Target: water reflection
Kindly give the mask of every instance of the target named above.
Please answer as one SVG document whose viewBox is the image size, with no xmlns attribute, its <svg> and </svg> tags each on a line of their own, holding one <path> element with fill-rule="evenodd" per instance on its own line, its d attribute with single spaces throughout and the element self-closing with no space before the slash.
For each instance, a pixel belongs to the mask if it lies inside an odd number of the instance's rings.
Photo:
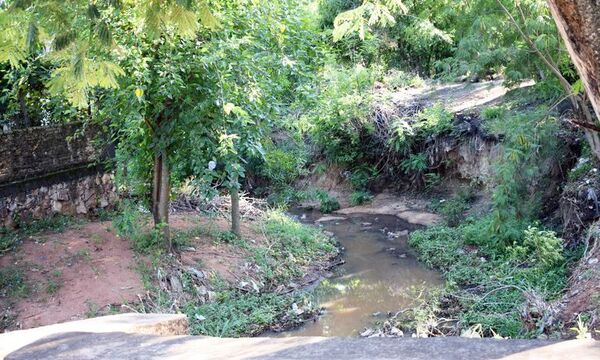
<svg viewBox="0 0 600 360">
<path fill-rule="evenodd" d="M 410 227 L 394 216 L 379 215 L 354 217 L 341 221 L 322 223 L 326 231 L 332 231 L 345 249 L 344 255 L 346 263 L 340 267 L 334 276 L 321 282 L 315 291 L 315 300 L 326 309 L 324 314 L 318 321 L 306 325 L 298 330 L 287 332 L 283 336 L 356 336 L 365 327 L 369 326 L 382 317 L 389 311 L 395 312 L 410 305 L 418 289 L 431 288 L 441 284 L 441 279 L 438 273 L 426 268 L 416 260 L 407 244 L 407 236 L 390 236 L 390 232 L 397 233 Z"/>
</svg>

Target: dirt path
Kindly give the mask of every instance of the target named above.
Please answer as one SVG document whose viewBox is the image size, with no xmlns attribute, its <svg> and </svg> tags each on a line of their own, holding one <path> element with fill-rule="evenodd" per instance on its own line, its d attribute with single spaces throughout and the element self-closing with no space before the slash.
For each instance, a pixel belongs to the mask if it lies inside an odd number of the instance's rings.
<svg viewBox="0 0 600 360">
<path fill-rule="evenodd" d="M 80 225 L 59 234 L 47 234 L 31 237 L 22 244 L 17 251 L 0 257 L 0 267 L 22 271 L 26 279 L 26 289 L 11 310 L 16 317 L 15 328 L 28 328 L 94 316 L 104 312 L 120 311 L 120 305 L 136 301 L 138 295 L 144 292 L 142 281 L 135 269 L 136 265 L 133 253 L 127 241 L 117 237 L 109 222 L 95 222 Z"/>
<path fill-rule="evenodd" d="M 437 84 L 430 81 L 426 82 L 425 86 L 417 88 L 408 88 L 395 93 L 391 100 L 397 105 L 408 105 L 412 103 L 421 103 L 425 105 L 432 105 L 436 103 L 441 103 L 450 111 L 455 113 L 458 112 L 471 111 L 485 107 L 501 103 L 503 96 L 507 93 L 508 89 L 503 86 L 504 80 L 489 81 L 474 83 L 465 82 L 461 83 L 457 83 Z M 531 81 L 521 83 L 520 87 L 526 87 L 535 84 Z"/>
</svg>

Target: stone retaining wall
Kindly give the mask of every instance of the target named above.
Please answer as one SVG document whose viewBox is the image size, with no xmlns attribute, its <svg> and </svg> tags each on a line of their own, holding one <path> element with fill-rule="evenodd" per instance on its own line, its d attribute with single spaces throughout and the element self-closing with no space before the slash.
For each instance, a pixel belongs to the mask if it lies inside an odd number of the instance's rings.
<svg viewBox="0 0 600 360">
<path fill-rule="evenodd" d="M 37 127 L 17 130 L 0 135 L 0 201 L 0 227 L 4 226 L 11 227 L 19 223 L 51 216 L 55 214 L 80 215 L 89 215 L 110 207 L 116 203 L 117 197 L 114 182 L 114 176 L 98 165 L 98 161 L 108 156 L 106 148 L 97 146 L 94 142 L 97 133 L 96 129 L 78 122 L 48 127 Z"/>
</svg>

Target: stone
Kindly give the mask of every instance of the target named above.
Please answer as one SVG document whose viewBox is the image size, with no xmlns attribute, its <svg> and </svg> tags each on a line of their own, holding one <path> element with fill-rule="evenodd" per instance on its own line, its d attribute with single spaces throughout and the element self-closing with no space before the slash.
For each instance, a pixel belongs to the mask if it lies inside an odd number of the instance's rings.
<svg viewBox="0 0 600 360">
<path fill-rule="evenodd" d="M 58 191 L 56 196 L 56 200 L 64 201 L 68 201 L 70 198 L 69 194 L 68 189 L 64 188 Z"/>
<path fill-rule="evenodd" d="M 87 214 L 87 208 L 84 203 L 81 203 L 81 202 L 77 205 L 76 210 L 77 214 L 84 215 L 82 214 Z"/>
<path fill-rule="evenodd" d="M 62 203 L 59 201 L 54 200 L 53 202 L 52 200 L 52 211 L 56 213 L 60 213 L 62 209 Z"/>
<path fill-rule="evenodd" d="M 325 222 L 336 221 L 346 220 L 346 218 L 345 217 L 337 216 L 324 216 L 314 221 L 317 223 Z"/>
</svg>

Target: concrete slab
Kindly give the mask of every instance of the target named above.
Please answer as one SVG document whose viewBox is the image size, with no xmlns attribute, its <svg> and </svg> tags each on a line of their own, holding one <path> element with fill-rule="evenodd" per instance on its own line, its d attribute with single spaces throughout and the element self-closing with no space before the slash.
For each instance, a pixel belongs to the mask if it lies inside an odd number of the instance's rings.
<svg viewBox="0 0 600 360">
<path fill-rule="evenodd" d="M 473 339 L 454 337 L 421 339 L 403 338 L 334 338 L 312 337 L 268 338 L 243 338 L 237 339 L 185 336 L 159 336 L 118 332 L 106 333 L 88 333 L 74 332 L 53 335 L 29 345 L 7 356 L 7 360 L 53 359 L 57 360 L 118 359 L 128 360 L 147 359 L 199 359 L 203 360 L 222 359 L 234 360 L 239 359 L 340 359 L 348 360 L 361 359 L 453 360 L 488 359 L 523 360 L 530 359 L 559 360 L 591 360 L 600 358 L 600 343 L 590 340 L 583 340 L 560 342 L 552 342 L 537 340 L 515 340 Z"/>
<path fill-rule="evenodd" d="M 12 352 L 27 345 L 47 337 L 55 334 L 76 332 L 97 333 L 117 332 L 126 333 L 161 335 L 188 335 L 188 323 L 186 315 L 182 314 L 148 314 L 128 313 L 94 318 L 57 324 L 35 328 L 4 333 L 0 335 L 0 359 Z"/>
</svg>

